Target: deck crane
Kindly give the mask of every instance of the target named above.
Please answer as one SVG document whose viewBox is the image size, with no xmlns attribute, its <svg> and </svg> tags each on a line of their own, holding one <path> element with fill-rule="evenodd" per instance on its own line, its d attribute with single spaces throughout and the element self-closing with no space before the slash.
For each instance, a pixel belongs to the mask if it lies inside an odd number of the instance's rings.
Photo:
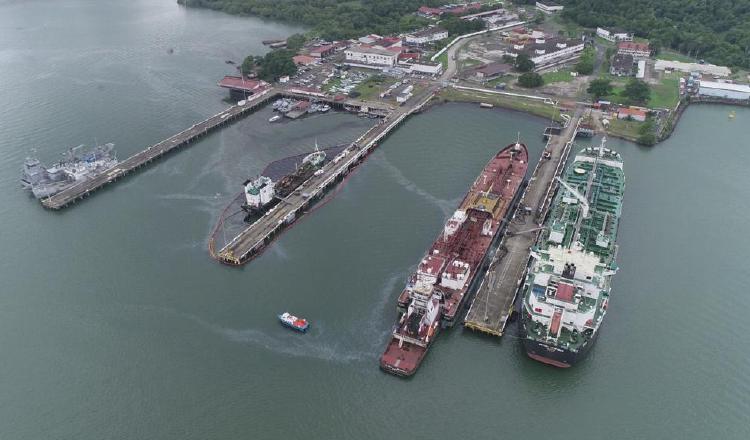
<svg viewBox="0 0 750 440">
<path fill-rule="evenodd" d="M 588 218 L 589 210 L 589 203 L 587 198 L 574 188 L 566 182 L 559 177 L 554 178 L 568 191 L 577 199 L 579 200 L 582 206 L 582 215 L 584 218 Z"/>
</svg>

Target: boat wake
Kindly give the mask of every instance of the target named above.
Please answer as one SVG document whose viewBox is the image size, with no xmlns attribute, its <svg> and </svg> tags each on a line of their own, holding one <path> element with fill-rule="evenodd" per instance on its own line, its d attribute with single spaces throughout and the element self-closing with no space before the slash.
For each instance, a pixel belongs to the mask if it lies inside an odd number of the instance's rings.
<svg viewBox="0 0 750 440">
<path fill-rule="evenodd" d="M 399 168 L 394 165 L 387 160 L 382 152 L 378 152 L 375 156 L 376 162 L 382 165 L 393 177 L 395 182 L 407 190 L 421 197 L 430 203 L 438 207 L 446 218 L 454 212 L 455 206 L 459 203 L 461 199 L 449 200 L 440 199 L 429 193 L 418 186 L 404 175 Z"/>
<path fill-rule="evenodd" d="M 304 337 L 279 327 L 278 333 L 253 328 L 239 329 L 225 327 L 211 323 L 197 316 L 181 312 L 173 309 L 160 307 L 156 308 L 148 307 L 149 309 L 176 316 L 193 322 L 214 334 L 230 342 L 257 347 L 286 356 L 315 359 L 331 362 L 342 363 L 371 362 L 376 356 L 376 352 L 357 350 L 340 343 L 330 342 L 335 339 L 334 335 L 328 335 L 323 323 L 315 323 Z"/>
</svg>

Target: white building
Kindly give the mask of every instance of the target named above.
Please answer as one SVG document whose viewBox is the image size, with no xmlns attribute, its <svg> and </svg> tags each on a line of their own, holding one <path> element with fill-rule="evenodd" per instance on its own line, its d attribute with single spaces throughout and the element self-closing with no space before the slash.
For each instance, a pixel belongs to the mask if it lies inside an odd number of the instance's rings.
<svg viewBox="0 0 750 440">
<path fill-rule="evenodd" d="M 537 10 L 539 10 L 546 14 L 550 14 L 561 11 L 565 8 L 563 6 L 550 2 L 536 2 L 535 5 Z"/>
<path fill-rule="evenodd" d="M 750 100 L 750 86 L 746 85 L 706 81 L 700 81 L 698 94 L 701 96 L 716 97 L 737 100 Z"/>
<path fill-rule="evenodd" d="M 405 36 L 404 40 L 407 44 L 416 45 L 421 45 L 437 41 L 448 38 L 448 31 L 438 27 L 430 27 L 425 29 L 424 29 Z"/>
<path fill-rule="evenodd" d="M 389 68 L 395 66 L 397 62 L 398 53 L 384 49 L 366 46 L 356 46 L 345 50 L 346 64 L 363 67 L 376 68 Z"/>
<path fill-rule="evenodd" d="M 584 42 L 575 40 L 568 40 L 546 39 L 536 39 L 535 42 L 531 47 L 532 52 L 529 53 L 529 58 L 535 63 L 535 68 L 539 68 L 557 64 L 574 58 L 580 55 L 584 48 Z"/>
<path fill-rule="evenodd" d="M 596 31 L 596 35 L 604 39 L 612 42 L 625 41 L 633 41 L 633 35 L 629 33 L 622 31 L 609 30 L 599 27 L 598 27 Z"/>
<path fill-rule="evenodd" d="M 443 69 L 442 63 L 435 63 L 423 61 L 416 61 L 413 63 L 409 64 L 411 74 L 417 74 L 438 75 L 442 73 Z"/>
<path fill-rule="evenodd" d="M 686 73 L 697 72 L 714 76 L 727 77 L 731 75 L 731 70 L 727 67 L 710 64 L 688 63 L 676 61 L 657 60 L 655 64 L 655 69 L 660 71 L 667 70 L 680 71 Z"/>
</svg>

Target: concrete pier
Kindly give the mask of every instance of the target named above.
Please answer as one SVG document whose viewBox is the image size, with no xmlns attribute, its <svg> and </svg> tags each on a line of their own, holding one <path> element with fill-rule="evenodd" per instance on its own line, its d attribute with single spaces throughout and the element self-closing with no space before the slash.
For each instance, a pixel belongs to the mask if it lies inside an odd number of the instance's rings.
<svg viewBox="0 0 750 440">
<path fill-rule="evenodd" d="M 579 127 L 583 111 L 578 109 L 563 130 L 558 134 L 549 134 L 549 139 L 542 157 L 538 163 L 506 230 L 506 234 L 492 258 L 489 268 L 473 299 L 464 321 L 465 327 L 495 336 L 502 336 L 513 307 L 517 293 L 525 278 L 530 256 L 530 251 L 539 233 L 558 185 L 555 178 L 562 174 Z"/>
<path fill-rule="evenodd" d="M 46 208 L 54 210 L 63 209 L 88 196 L 94 192 L 134 172 L 174 151 L 178 150 L 192 143 L 196 140 L 255 111 L 280 96 L 284 96 L 330 103 L 338 108 L 342 108 L 352 111 L 384 116 L 392 109 L 383 103 L 368 102 L 348 99 L 344 101 L 338 102 L 330 98 L 320 97 L 318 93 L 307 92 L 299 90 L 269 87 L 258 91 L 245 100 L 243 105 L 233 105 L 223 111 L 137 153 L 120 162 L 114 167 L 91 179 L 83 181 L 57 194 L 41 200 L 42 205 Z"/>
<path fill-rule="evenodd" d="M 377 125 L 368 130 L 347 148 L 348 153 L 338 161 L 331 161 L 321 168 L 322 173 L 314 175 L 262 217 L 246 228 L 219 250 L 214 248 L 214 243 L 209 242 L 209 252 L 214 258 L 223 263 L 231 265 L 241 265 L 258 255 L 277 235 L 303 215 L 313 204 L 324 196 L 327 190 L 336 185 L 377 147 L 378 143 L 412 114 L 421 110 L 429 101 L 438 89 L 433 87 L 415 99 L 411 105 L 395 108 Z"/>
</svg>

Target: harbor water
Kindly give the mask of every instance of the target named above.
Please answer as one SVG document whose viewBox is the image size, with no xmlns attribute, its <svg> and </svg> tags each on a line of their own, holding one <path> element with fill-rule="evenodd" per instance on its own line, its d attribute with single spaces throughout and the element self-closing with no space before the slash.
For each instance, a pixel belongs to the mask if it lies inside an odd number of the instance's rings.
<svg viewBox="0 0 750 440">
<path fill-rule="evenodd" d="M 282 24 L 179 7 L 173 0 L 37 1 L 0 1 L 0 249 L 0 438 L 4 440 L 71 439 L 268 439 L 295 436 L 310 439 L 560 438 L 599 439 L 715 438 L 748 439 L 750 353 L 746 262 L 750 247 L 747 198 L 750 157 L 746 137 L 750 111 L 714 106 L 689 107 L 671 139 L 651 149 L 610 138 L 608 145 L 623 153 L 627 180 L 618 261 L 609 311 L 599 339 L 588 358 L 574 368 L 560 371 L 527 359 L 513 332 L 498 341 L 456 327 L 440 335 L 415 377 L 406 381 L 380 372 L 377 363 L 396 317 L 395 301 L 406 279 L 488 159 L 520 134 L 535 158 L 541 154 L 544 120 L 520 113 L 465 104 L 444 104 L 414 117 L 392 134 L 346 182 L 334 199 L 289 229 L 260 257 L 240 269 L 223 266 L 210 259 L 205 246 L 211 228 L 244 179 L 258 173 L 268 162 L 320 146 L 352 141 L 374 122 L 338 112 L 270 125 L 271 110 L 266 108 L 64 211 L 48 212 L 19 187 L 20 166 L 32 148 L 48 164 L 73 145 L 114 142 L 121 159 L 223 109 L 226 94 L 214 84 L 247 54 L 266 51 L 260 42 L 305 30 Z M 312 329 L 303 335 L 282 328 L 275 316 L 285 311 L 310 319 Z M 579 142 L 580 148 L 600 142 L 594 139 Z"/>
</svg>

